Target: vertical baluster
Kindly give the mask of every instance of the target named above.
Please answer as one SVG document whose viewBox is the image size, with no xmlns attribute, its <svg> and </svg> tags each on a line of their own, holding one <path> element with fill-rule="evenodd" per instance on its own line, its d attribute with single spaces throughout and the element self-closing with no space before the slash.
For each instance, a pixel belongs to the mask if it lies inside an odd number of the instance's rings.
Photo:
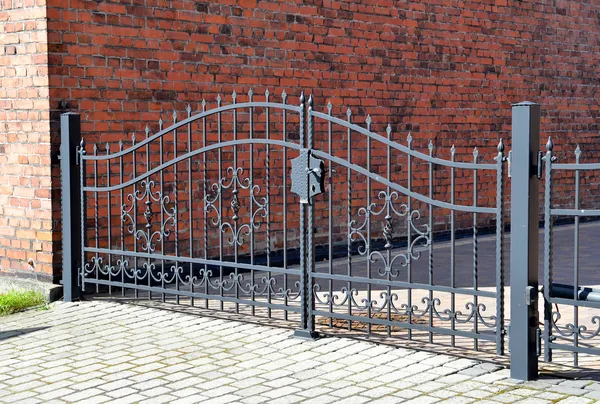
<svg viewBox="0 0 600 404">
<path fill-rule="evenodd" d="M 233 192 L 233 198 L 232 203 L 236 200 L 239 192 L 238 188 L 237 167 L 238 169 L 237 150 L 237 145 L 233 145 L 233 167 L 234 171 Z M 234 227 L 233 237 L 234 243 L 234 262 L 238 264 L 238 244 L 237 240 L 238 234 L 238 216 L 234 208 L 234 217 L 233 215 Z M 234 269 L 235 278 L 234 282 L 235 296 L 236 301 L 235 306 L 235 312 L 239 314 L 239 304 L 236 302 L 239 298 L 239 289 L 237 284 L 238 274 L 238 269 L 236 265 Z M 237 140 L 237 108 L 233 108 L 233 137 L 234 141 Z M 232 103 L 236 105 L 236 92 L 233 90 L 232 99 Z"/>
<path fill-rule="evenodd" d="M 193 259 L 193 189 L 192 160 L 190 157 L 188 160 L 188 216 L 189 238 L 189 257 Z M 191 123 L 187 123 L 187 152 L 192 152 L 192 132 Z M 190 261 L 189 265 L 190 283 L 190 292 L 194 293 L 194 286 L 193 265 Z M 188 120 L 191 116 L 191 107 L 188 103 L 186 110 Z M 190 297 L 190 302 L 191 306 L 194 306 L 194 297 Z M 206 185 L 206 181 L 204 178 L 203 182 L 204 188 Z"/>
<path fill-rule="evenodd" d="M 174 202 L 175 206 L 174 235 L 174 243 L 175 257 L 179 257 L 178 242 L 178 220 L 177 216 L 178 208 L 178 173 L 177 164 L 173 164 L 174 172 Z M 177 129 L 173 129 L 173 159 L 177 158 Z M 177 124 L 177 114 L 174 110 L 173 115 L 173 124 Z M 179 280 L 179 276 L 176 279 L 176 290 L 179 291 L 180 289 Z M 177 293 L 175 297 L 176 301 L 176 305 L 180 303 L 180 297 Z M 175 261 L 175 271 L 179 273 L 178 261 Z"/>
<path fill-rule="evenodd" d="M 151 168 L 150 163 L 150 143 L 146 143 L 145 151 L 146 153 L 146 172 L 150 171 Z M 148 286 L 151 287 L 152 285 L 151 262 L 150 257 L 147 260 L 147 266 L 146 270 L 148 278 Z M 148 125 L 146 125 L 145 131 L 146 141 L 150 135 L 150 130 Z M 148 294 L 149 301 L 152 299 L 152 293 L 149 289 Z M 148 229 L 150 235 L 152 229 Z M 152 252 L 149 248 L 148 253 Z M 149 177 L 147 180 L 149 181 Z M 162 193 L 161 196 L 162 198 Z"/>
<path fill-rule="evenodd" d="M 82 138 L 80 142 L 79 158 L 80 168 L 80 208 L 81 230 L 81 269 L 80 267 L 81 275 L 81 282 L 82 292 L 85 291 L 85 274 L 86 256 L 85 249 L 87 238 L 87 228 L 86 224 L 87 212 L 86 195 L 84 188 L 87 182 L 85 177 L 86 173 L 85 167 L 87 162 L 84 159 L 84 155 L 86 155 L 84 138 Z"/>
<path fill-rule="evenodd" d="M 282 178 L 283 187 L 282 191 L 283 197 L 283 215 L 282 219 L 283 229 L 283 268 L 286 269 L 288 264 L 287 259 L 287 199 L 288 186 L 287 185 L 287 172 L 288 168 L 287 163 L 288 162 L 287 155 L 287 147 L 283 147 L 283 161 L 282 163 L 284 168 L 282 174 L 283 180 Z M 287 142 L 287 110 L 283 109 L 283 119 L 282 138 L 284 142 Z M 288 294 L 287 296 L 288 275 L 284 274 L 283 278 L 284 286 L 283 284 L 284 296 L 284 306 L 288 307 Z M 282 103 L 286 104 L 287 95 L 285 91 L 282 91 Z M 284 320 L 288 321 L 288 311 L 284 310 Z"/>
<path fill-rule="evenodd" d="M 133 206 L 133 223 L 132 225 L 133 233 L 134 253 L 137 253 L 138 244 L 137 241 L 137 202 L 136 193 L 137 181 L 133 185 L 133 196 L 132 200 Z M 134 180 L 137 176 L 137 167 L 136 150 L 132 150 L 132 177 Z M 137 256 L 134 256 L 134 261 L 132 274 L 134 279 L 134 285 L 137 285 L 138 281 L 138 260 Z M 134 298 L 137 299 L 140 295 L 136 286 L 134 289 Z M 132 147 L 134 147 L 136 142 L 136 137 L 135 132 L 132 135 Z M 161 157 L 162 155 L 162 148 L 161 150 Z"/>
<path fill-rule="evenodd" d="M 309 333 L 314 335 L 314 328 L 315 324 L 313 310 L 314 312 L 314 292 L 312 278 L 312 273 L 315 268 L 314 223 L 314 201 L 312 197 L 309 197 L 308 210 L 308 223 L 307 227 L 308 243 L 307 271 L 307 277 L 306 281 L 308 285 L 307 291 L 308 315 L 307 323 Z M 313 113 L 313 97 L 311 93 L 308 100 L 307 123 L 307 130 L 308 134 L 307 139 L 307 148 L 311 150 L 314 146 L 314 121 L 312 113 Z"/>
<path fill-rule="evenodd" d="M 348 277 L 352 277 L 352 239 L 351 235 L 352 231 L 352 201 L 351 203 L 352 195 L 352 186 L 351 175 L 352 173 L 350 167 L 347 170 L 347 197 L 348 201 L 347 206 L 348 239 L 347 242 L 347 273 Z M 349 127 L 347 130 L 347 159 L 348 163 L 352 163 L 352 149 L 351 130 Z M 349 317 L 352 313 L 352 299 L 348 297 L 348 306 L 347 310 Z M 351 124 L 351 111 L 349 107 L 346 112 L 348 124 Z M 348 281 L 347 286 L 348 294 L 351 294 L 351 281 Z M 352 330 L 352 322 L 348 319 L 348 330 Z"/>
<path fill-rule="evenodd" d="M 478 230 L 477 213 L 473 212 L 473 217 L 473 288 L 475 292 L 478 290 Z M 473 169 L 473 206 L 477 207 L 478 169 Z M 473 315 L 473 331 L 476 335 L 478 332 L 478 315 Z M 478 157 L 479 153 L 476 147 L 473 152 L 473 160 L 474 164 L 478 164 Z M 478 295 L 473 295 L 474 303 L 474 309 L 478 311 Z M 478 351 L 478 339 L 474 338 L 474 350 Z"/>
<path fill-rule="evenodd" d="M 124 221 L 122 216 L 120 220 L 120 225 L 121 251 L 125 251 L 125 244 Z M 120 155 L 119 160 L 119 184 L 123 184 L 123 157 L 124 156 Z M 124 261 L 125 257 L 121 254 L 121 281 L 123 285 L 125 282 L 125 268 Z M 120 209 L 123 209 L 124 203 L 124 189 L 120 188 L 119 194 L 120 196 Z M 123 152 L 123 144 L 122 140 L 119 140 L 119 152 Z M 121 287 L 121 294 L 123 298 L 125 295 L 125 288 Z"/>
<path fill-rule="evenodd" d="M 98 198 L 98 192 L 94 190 L 94 207 L 95 205 L 94 214 L 94 223 L 95 245 L 96 249 L 99 248 L 99 236 L 98 221 L 99 223 L 98 214 L 99 205 Z M 94 160 L 94 185 L 97 189 L 98 185 L 98 160 Z M 93 147 L 93 153 L 96 157 L 98 149 L 95 143 Z M 100 279 L 99 278 L 99 270 L 96 270 L 96 280 Z M 100 284 L 96 283 L 96 293 L 99 293 L 99 285 Z M 98 254 L 99 253 L 95 253 L 96 261 L 99 259 Z"/>
<path fill-rule="evenodd" d="M 204 194 L 203 225 L 204 259 L 208 259 L 209 242 L 208 235 L 208 218 L 206 204 L 206 198 L 208 197 L 209 185 L 207 178 L 207 168 L 206 153 L 203 153 L 203 190 Z M 203 117 L 202 122 L 202 147 L 207 147 L 207 142 L 206 138 L 207 134 L 207 130 L 206 117 Z M 208 287 L 209 283 L 208 270 L 208 265 L 204 264 L 204 275 L 206 278 L 204 285 L 204 292 L 207 297 L 208 295 Z M 202 113 L 206 112 L 206 101 L 203 99 L 201 104 L 202 108 Z M 209 309 L 209 299 L 205 298 L 205 308 Z M 218 233 L 221 233 L 220 229 Z"/>
<path fill-rule="evenodd" d="M 255 252 L 254 253 L 255 243 L 255 229 L 253 221 L 254 203 L 253 199 L 254 195 L 254 183 L 253 179 L 254 165 L 254 144 L 250 143 L 250 151 L 249 174 L 250 183 L 249 186 L 250 192 L 249 205 L 250 227 L 250 263 L 253 267 L 255 262 L 254 258 Z M 249 138 L 253 139 L 254 135 L 253 130 L 253 121 L 254 109 L 251 105 L 249 108 Z M 254 285 L 255 283 L 255 272 L 252 268 L 250 272 L 251 280 L 251 299 L 253 303 L 255 299 Z M 250 103 L 252 103 L 253 92 L 250 88 L 248 92 L 248 98 Z M 255 316 L 255 305 L 251 304 L 251 314 Z M 268 308 L 269 318 L 270 316 L 270 308 Z"/>
<path fill-rule="evenodd" d="M 300 247 L 299 245 L 300 261 L 300 287 L 302 288 L 301 303 L 302 307 L 301 314 L 301 329 L 306 331 L 308 322 L 307 305 L 307 284 L 308 282 L 306 274 L 306 259 L 305 252 L 306 254 L 305 244 L 306 240 L 305 211 L 305 206 L 302 202 L 300 205 L 300 230 L 299 239 Z M 304 126 L 305 120 L 305 100 L 304 93 L 301 93 L 300 98 L 299 129 L 299 143 L 300 147 L 305 147 L 305 130 Z"/>
<path fill-rule="evenodd" d="M 451 215 L 450 219 L 451 223 L 451 235 L 450 268 L 450 278 L 451 288 L 456 288 L 455 273 L 455 214 L 454 209 L 451 209 Z M 455 293 L 451 292 L 451 327 L 452 331 L 456 331 L 456 318 Z M 454 205 L 455 201 L 455 168 L 451 167 L 450 173 L 451 179 L 451 204 Z M 451 146 L 451 161 L 454 162 L 456 150 L 454 145 Z M 451 335 L 451 346 L 455 347 L 455 335 Z"/>
<path fill-rule="evenodd" d="M 218 178 L 219 184 L 218 188 L 219 198 L 219 216 L 218 220 L 219 228 L 218 232 L 219 234 L 219 260 L 223 262 L 223 234 L 222 230 L 223 218 L 223 209 L 222 192 L 221 179 L 223 178 L 222 167 L 222 148 L 218 148 Z M 222 113 L 218 111 L 217 119 L 218 143 L 222 143 Z M 219 266 L 219 293 L 220 297 L 223 297 L 223 266 Z M 221 108 L 221 96 L 217 95 L 217 107 Z M 221 312 L 224 308 L 224 304 L 221 298 L 219 305 Z"/>
<path fill-rule="evenodd" d="M 433 205 L 429 204 L 428 209 L 429 220 L 428 224 L 429 238 L 428 242 L 429 248 L 428 271 L 429 285 L 433 285 Z M 433 292 L 430 288 L 429 293 L 429 327 L 433 327 L 433 313 L 434 307 L 433 297 Z M 433 168 L 433 164 L 430 160 L 429 165 L 429 198 L 433 200 L 433 174 L 434 176 Z M 433 158 L 433 143 L 430 139 L 428 146 L 429 152 L 429 156 Z M 429 335 L 429 343 L 433 343 L 433 334 L 430 330 Z"/>
<path fill-rule="evenodd" d="M 265 175 L 265 184 L 264 188 L 266 193 L 265 200 L 265 204 L 267 225 L 266 229 L 267 267 L 271 267 L 271 238 L 270 207 L 270 171 L 270 146 L 268 142 L 266 145 L 265 165 L 266 170 Z M 266 116 L 265 117 L 266 122 L 265 135 L 268 141 L 270 138 L 270 108 L 266 106 L 265 112 Z M 268 303 L 271 304 L 271 289 L 267 288 L 268 298 Z M 268 104 L 269 101 L 269 91 L 265 90 L 265 99 Z M 268 275 L 269 283 L 273 275 L 269 271 Z M 268 311 L 268 317 L 271 318 L 271 309 L 269 306 Z"/>
<path fill-rule="evenodd" d="M 328 174 L 328 215 L 329 221 L 328 225 L 329 229 L 328 240 L 328 258 L 329 262 L 328 268 L 330 276 L 333 273 L 333 242 L 332 238 L 333 226 L 333 210 L 332 189 L 333 185 L 332 176 L 332 163 L 329 161 Z M 328 120 L 328 153 L 333 156 L 332 143 L 332 122 Z M 330 278 L 328 282 L 329 294 L 329 312 L 333 313 L 333 301 L 332 297 L 333 289 L 333 282 Z M 330 101 L 327 106 L 328 114 L 331 117 L 332 109 L 332 105 Z M 329 316 L 329 327 L 333 327 L 333 318 Z"/>
<path fill-rule="evenodd" d="M 407 273 L 407 282 L 412 284 L 412 232 L 413 228 L 412 219 L 412 198 L 407 195 L 407 250 L 408 254 Z M 409 151 L 407 158 L 407 188 L 409 192 L 412 192 L 412 156 Z M 409 325 L 412 324 L 412 288 L 409 287 L 407 291 L 407 321 Z M 412 135 L 409 133 L 407 137 L 407 145 L 409 150 L 412 150 Z M 412 340 L 412 329 L 408 327 L 407 334 L 409 340 Z"/>
<path fill-rule="evenodd" d="M 573 294 L 574 292 L 573 298 L 576 303 L 579 299 L 578 287 L 579 281 L 579 235 L 580 217 L 575 215 L 574 240 L 574 264 L 573 283 L 574 287 Z M 580 171 L 578 168 L 575 172 L 575 200 L 574 202 L 576 211 L 580 208 Z M 579 331 L 579 306 L 575 305 L 573 306 L 574 314 L 574 322 L 575 330 Z M 578 144 L 575 150 L 576 164 L 580 164 L 581 149 Z M 573 352 L 573 365 L 577 368 L 579 361 L 578 352 Z M 579 346 L 579 335 L 576 331 L 573 335 L 575 348 Z"/>
<path fill-rule="evenodd" d="M 552 181 L 552 164 L 555 158 L 553 156 L 553 143 L 550 137 L 546 144 L 546 153 L 544 158 L 545 168 L 544 221 L 544 321 L 544 361 L 548 362 L 552 362 L 552 351 L 549 345 L 551 341 L 553 321 L 552 317 L 551 294 L 553 270 L 552 253 L 553 242 L 552 235 L 553 227 L 551 211 Z"/>
<path fill-rule="evenodd" d="M 498 146 L 497 165 L 497 195 L 496 199 L 497 203 L 496 232 L 497 236 L 496 239 L 496 277 L 497 296 L 496 313 L 496 352 L 499 356 L 504 354 L 504 201 L 503 192 L 504 170 L 504 145 L 501 138 Z"/>
<path fill-rule="evenodd" d="M 159 164 L 162 165 L 164 161 L 164 135 L 161 134 L 159 141 Z M 163 258 L 161 261 L 161 287 L 164 292 L 166 287 L 165 282 L 165 261 Z M 160 170 L 160 196 L 164 195 L 164 170 Z M 160 240 L 161 244 L 161 254 L 165 255 L 165 249 L 164 247 L 165 243 L 164 236 L 161 236 Z M 161 227 L 164 222 L 164 209 L 160 208 Z M 163 128 L 163 121 L 161 116 L 159 119 L 159 132 L 162 132 Z M 173 276 L 177 283 L 177 269 L 176 266 L 173 270 Z M 162 302 L 166 302 L 166 294 L 163 292 L 161 296 Z"/>
<path fill-rule="evenodd" d="M 109 190 L 107 193 L 107 206 L 108 216 L 107 220 L 108 228 L 108 235 L 107 233 L 108 244 L 107 248 L 110 250 L 112 247 L 111 234 L 112 230 L 111 219 L 112 208 L 111 199 L 111 193 Z M 110 170 L 110 159 L 106 159 L 107 179 L 107 187 L 111 187 Z M 109 254 L 107 258 L 108 258 L 109 278 L 109 282 L 112 282 L 112 254 Z M 109 143 L 106 143 L 106 152 L 107 156 L 110 155 L 110 147 Z M 112 295 L 112 285 L 109 285 L 109 295 Z"/>
<path fill-rule="evenodd" d="M 366 227 L 367 233 L 366 255 L 367 259 L 366 262 L 367 278 L 371 279 L 371 263 L 370 259 L 371 249 L 371 178 L 367 176 L 367 193 L 366 198 L 367 202 L 366 215 Z M 367 171 L 371 173 L 371 137 L 367 135 Z M 371 301 L 372 285 L 367 282 L 367 298 L 370 303 Z M 371 117 L 369 114 L 366 119 L 367 129 L 369 132 L 371 128 Z M 372 313 L 371 307 L 369 303 L 367 310 L 367 315 L 369 319 L 371 319 Z M 367 322 L 367 335 L 371 335 L 371 323 Z M 389 333 L 389 326 L 388 331 Z"/>
<path fill-rule="evenodd" d="M 386 188 L 386 212 L 384 230 L 384 237 L 386 240 L 385 249 L 386 247 L 386 258 L 388 267 L 386 271 L 387 275 L 387 280 L 391 282 L 392 278 L 391 274 L 392 268 L 391 263 L 392 259 L 393 237 L 393 226 L 392 228 L 393 219 L 391 215 L 391 207 L 392 201 L 391 194 L 391 190 L 388 185 Z M 387 147 L 386 172 L 386 177 L 388 181 L 392 182 L 391 165 L 391 148 L 388 143 Z M 392 308 L 391 310 L 392 300 L 391 296 L 392 292 L 391 286 L 387 286 L 387 318 L 388 322 L 391 322 Z M 388 140 L 391 141 L 391 125 L 388 123 L 386 130 Z M 392 328 L 387 325 L 387 334 L 390 338 Z"/>
</svg>

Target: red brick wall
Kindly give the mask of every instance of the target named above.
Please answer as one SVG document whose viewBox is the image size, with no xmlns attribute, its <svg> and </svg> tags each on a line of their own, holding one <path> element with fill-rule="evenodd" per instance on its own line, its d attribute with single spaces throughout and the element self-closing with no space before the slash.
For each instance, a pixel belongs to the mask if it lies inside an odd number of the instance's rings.
<svg viewBox="0 0 600 404">
<path fill-rule="evenodd" d="M 451 143 L 467 158 L 473 146 L 479 147 L 482 160 L 491 161 L 499 137 L 510 138 L 510 104 L 528 99 L 543 104 L 543 133 L 555 136 L 558 152 L 572 150 L 579 141 L 585 151 L 599 151 L 598 130 L 600 75 L 600 4 L 594 1 L 523 0 L 337 1 L 273 1 L 235 0 L 212 2 L 181 0 L 112 1 L 74 0 L 48 0 L 50 95 L 53 143 L 58 141 L 56 124 L 61 102 L 66 102 L 67 109 L 81 112 L 84 136 L 90 141 L 112 142 L 129 137 L 132 130 L 141 133 L 147 121 L 156 129 L 158 114 L 168 115 L 173 109 L 183 112 L 188 102 L 196 107 L 202 98 L 214 104 L 217 94 L 245 93 L 251 88 L 261 95 L 267 87 L 275 95 L 285 89 L 294 100 L 301 90 L 314 93 L 317 110 L 331 100 L 338 115 L 349 105 L 357 116 L 373 115 L 373 127 L 381 133 L 388 122 L 399 137 L 411 130 L 417 147 L 424 147 L 430 138 L 446 157 Z"/>
<path fill-rule="evenodd" d="M 53 252 L 53 240 L 59 240 L 54 230 L 51 202 L 51 174 L 49 108 L 47 52 L 47 28 L 45 0 L 0 0 L 0 271 L 12 271 L 37 272 L 40 276 L 52 274 Z"/>
</svg>

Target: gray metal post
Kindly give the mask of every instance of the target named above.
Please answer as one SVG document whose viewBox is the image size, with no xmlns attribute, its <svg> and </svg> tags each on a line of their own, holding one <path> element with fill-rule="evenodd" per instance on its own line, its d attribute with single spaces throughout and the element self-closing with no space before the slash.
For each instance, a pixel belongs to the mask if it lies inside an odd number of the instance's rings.
<svg viewBox="0 0 600 404">
<path fill-rule="evenodd" d="M 60 155 L 62 202 L 62 280 L 64 291 L 64 301 L 71 302 L 80 297 L 81 292 L 78 283 L 77 263 L 81 256 L 81 247 L 78 234 L 81 230 L 80 175 L 77 158 L 77 150 L 81 137 L 79 114 L 71 113 L 63 113 L 61 117 L 61 138 Z"/>
<path fill-rule="evenodd" d="M 511 302 L 510 325 L 510 361 L 511 377 L 520 380 L 528 380 L 537 379 L 538 373 L 537 340 L 538 318 L 538 240 L 539 208 L 539 188 L 536 165 L 538 160 L 540 132 L 540 104 L 523 102 L 512 106 L 511 204 L 511 241 L 510 268 Z"/>
</svg>

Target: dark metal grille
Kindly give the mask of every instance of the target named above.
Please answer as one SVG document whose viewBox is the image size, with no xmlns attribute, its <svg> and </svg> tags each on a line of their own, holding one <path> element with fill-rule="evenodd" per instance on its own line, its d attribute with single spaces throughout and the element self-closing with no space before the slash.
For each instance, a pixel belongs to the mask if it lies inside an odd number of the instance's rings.
<svg viewBox="0 0 600 404">
<path fill-rule="evenodd" d="M 504 145 L 500 141 L 491 163 L 482 162 L 477 148 L 465 160 L 454 145 L 437 156 L 433 142 L 429 142 L 425 153 L 418 150 L 411 135 L 401 142 L 395 140 L 391 124 L 385 127 L 385 136 L 377 134 L 370 115 L 363 126 L 355 124 L 349 108 L 344 119 L 335 117 L 330 103 L 326 112 L 318 112 L 301 95 L 298 105 L 289 105 L 284 92 L 279 103 L 271 102 L 267 90 L 262 101 L 253 101 L 254 93 L 248 92 L 248 102 L 238 103 L 235 92 L 226 106 L 219 97 L 213 110 L 203 101 L 200 113 L 193 114 L 191 107 L 182 121 L 174 112 L 171 125 L 164 129 L 162 119 L 155 135 L 147 126 L 144 139 L 119 142 L 118 150 L 95 145 L 89 154 L 83 141 L 79 148 L 81 188 L 81 263 L 78 279 L 83 290 L 135 298 L 153 299 L 285 320 L 298 324 L 298 336 L 313 337 L 316 331 L 327 332 L 342 327 L 347 330 L 480 350 L 487 347 L 497 354 L 504 355 Z M 481 257 L 478 246 L 489 242 L 494 253 Z M 479 228 L 489 229 L 491 234 L 481 238 Z"/>
<path fill-rule="evenodd" d="M 584 240 L 580 237 L 582 220 L 593 218 L 600 216 L 600 210 L 587 208 L 582 199 L 583 193 L 592 199 L 592 204 L 597 191 L 590 183 L 589 178 L 597 178 L 600 163 L 581 163 L 582 151 L 578 145 L 573 152 L 575 163 L 554 163 L 557 159 L 552 140 L 548 139 L 546 146 L 546 152 L 543 158 L 545 164 L 544 237 L 544 281 L 543 286 L 544 308 L 544 360 L 549 361 L 556 361 L 552 354 L 556 351 L 570 352 L 573 366 L 580 366 L 581 355 L 600 355 L 600 316 L 597 311 L 600 307 L 600 290 L 593 288 L 587 283 L 596 278 L 593 274 L 597 272 L 597 262 L 582 264 L 582 254 L 580 250 L 585 242 L 594 242 L 592 248 L 596 248 L 596 241 L 591 238 Z M 553 245 L 554 222 L 557 218 L 573 223 L 570 249 L 572 256 L 572 267 L 561 258 L 560 266 L 556 267 L 554 263 L 556 254 L 560 254 L 562 250 Z M 574 197 L 568 201 L 553 201 L 553 188 L 565 182 L 573 187 L 568 194 Z M 560 183 L 556 181 L 557 174 L 562 176 Z M 582 187 L 582 180 L 588 189 Z"/>
</svg>

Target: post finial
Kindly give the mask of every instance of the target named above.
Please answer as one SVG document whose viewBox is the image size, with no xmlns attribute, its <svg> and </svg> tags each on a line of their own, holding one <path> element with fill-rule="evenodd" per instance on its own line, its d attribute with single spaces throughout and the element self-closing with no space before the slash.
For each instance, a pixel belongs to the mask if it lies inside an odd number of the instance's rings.
<svg viewBox="0 0 600 404">
<path fill-rule="evenodd" d="M 554 147 L 554 144 L 551 138 L 549 135 L 548 140 L 546 143 L 546 148 L 548 152 L 552 152 Z"/>
<path fill-rule="evenodd" d="M 300 99 L 299 97 L 300 104 L 304 104 L 305 100 L 304 92 L 301 92 Z"/>
<path fill-rule="evenodd" d="M 498 144 L 497 149 L 499 153 L 503 153 L 505 149 L 504 142 L 503 144 L 503 139 L 501 138 Z"/>
</svg>

